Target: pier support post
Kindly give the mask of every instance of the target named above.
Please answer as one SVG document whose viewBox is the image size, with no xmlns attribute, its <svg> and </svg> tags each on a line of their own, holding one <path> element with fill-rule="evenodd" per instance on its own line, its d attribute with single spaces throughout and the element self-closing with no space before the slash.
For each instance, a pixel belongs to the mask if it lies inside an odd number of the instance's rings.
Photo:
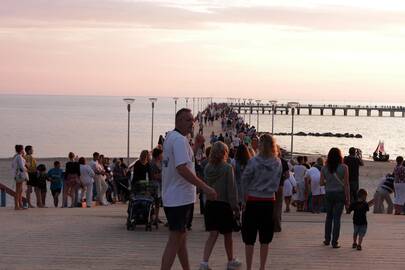
<svg viewBox="0 0 405 270">
<path fill-rule="evenodd" d="M 300 110 L 301 109 L 297 108 L 297 115 L 300 115 Z"/>
<path fill-rule="evenodd" d="M 320 115 L 323 116 L 324 114 L 324 109 L 320 109 Z"/>
<path fill-rule="evenodd" d="M 367 110 L 367 116 L 370 117 L 371 115 L 371 110 Z"/>
<path fill-rule="evenodd" d="M 378 111 L 379 117 L 382 117 L 383 115 L 383 111 L 381 110 Z"/>
<path fill-rule="evenodd" d="M 289 113 L 289 111 L 287 107 L 285 110 L 286 115 L 290 114 Z"/>
<path fill-rule="evenodd" d="M 390 116 L 393 117 L 395 117 L 395 111 L 391 110 L 390 112 Z"/>
<path fill-rule="evenodd" d="M 359 109 L 356 109 L 355 112 L 355 116 L 359 116 Z"/>
<path fill-rule="evenodd" d="M 405 111 L 402 111 L 402 117 L 405 117 Z"/>
<path fill-rule="evenodd" d="M 336 114 L 336 109 L 332 109 L 332 116 L 335 116 Z"/>
<path fill-rule="evenodd" d="M 347 109 L 344 109 L 344 116 L 347 116 Z"/>
<path fill-rule="evenodd" d="M 0 207 L 6 207 L 6 191 L 4 189 L 0 189 Z"/>
<path fill-rule="evenodd" d="M 312 108 L 309 108 L 308 111 L 309 115 L 312 115 Z"/>
</svg>

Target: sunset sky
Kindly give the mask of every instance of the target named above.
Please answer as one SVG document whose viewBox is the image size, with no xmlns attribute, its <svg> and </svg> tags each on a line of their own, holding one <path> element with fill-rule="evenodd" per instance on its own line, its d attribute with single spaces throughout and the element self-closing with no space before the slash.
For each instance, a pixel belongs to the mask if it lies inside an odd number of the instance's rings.
<svg viewBox="0 0 405 270">
<path fill-rule="evenodd" d="M 243 97 L 275 99 L 405 102 L 405 1 L 341 0 L 298 1 L 288 0 L 213 1 L 181 0 L 152 1 L 114 0 L 0 0 L 0 94 L 38 94 L 164 96 L 188 96 Z"/>
</svg>

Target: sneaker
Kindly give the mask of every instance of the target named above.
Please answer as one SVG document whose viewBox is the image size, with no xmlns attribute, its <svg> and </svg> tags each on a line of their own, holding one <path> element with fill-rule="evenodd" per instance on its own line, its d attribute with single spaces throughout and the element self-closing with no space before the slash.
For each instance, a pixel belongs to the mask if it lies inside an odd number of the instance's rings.
<svg viewBox="0 0 405 270">
<path fill-rule="evenodd" d="M 356 249 L 357 247 L 357 243 L 353 243 L 352 246 L 353 249 Z"/>
<path fill-rule="evenodd" d="M 332 244 L 332 248 L 336 249 L 340 248 L 340 246 L 337 242 Z"/>
<path fill-rule="evenodd" d="M 200 265 L 199 270 L 212 270 L 208 265 L 208 263 L 201 262 Z"/>
<path fill-rule="evenodd" d="M 357 250 L 360 250 L 358 251 L 362 250 L 362 249 L 361 245 L 357 245 Z"/>
<path fill-rule="evenodd" d="M 236 259 L 232 259 L 232 260 L 228 262 L 227 266 L 227 270 L 231 270 L 238 269 L 242 264 L 241 262 Z"/>
<path fill-rule="evenodd" d="M 326 240 L 324 240 L 323 243 L 325 246 L 329 246 L 330 244 L 330 242 Z"/>
</svg>

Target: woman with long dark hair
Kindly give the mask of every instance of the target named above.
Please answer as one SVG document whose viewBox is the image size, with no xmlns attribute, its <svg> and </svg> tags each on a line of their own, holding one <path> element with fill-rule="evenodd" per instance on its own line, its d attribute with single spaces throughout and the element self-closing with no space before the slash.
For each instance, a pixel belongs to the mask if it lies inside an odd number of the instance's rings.
<svg viewBox="0 0 405 270">
<path fill-rule="evenodd" d="M 325 224 L 325 239 L 323 243 L 328 246 L 332 240 L 332 248 L 339 248 L 338 239 L 339 239 L 341 218 L 342 213 L 345 206 L 348 208 L 350 204 L 350 195 L 348 166 L 343 163 L 343 158 L 341 152 L 338 148 L 331 148 L 328 154 L 326 165 L 321 169 L 320 184 L 325 186 L 326 196 L 326 210 L 327 212 Z"/>
<path fill-rule="evenodd" d="M 237 187 L 239 203 L 243 201 L 242 190 L 242 184 L 241 179 L 244 171 L 248 162 L 251 158 L 251 156 L 247 146 L 243 144 L 240 144 L 237 149 L 236 151 L 234 164 L 235 178 L 236 183 Z"/>
</svg>

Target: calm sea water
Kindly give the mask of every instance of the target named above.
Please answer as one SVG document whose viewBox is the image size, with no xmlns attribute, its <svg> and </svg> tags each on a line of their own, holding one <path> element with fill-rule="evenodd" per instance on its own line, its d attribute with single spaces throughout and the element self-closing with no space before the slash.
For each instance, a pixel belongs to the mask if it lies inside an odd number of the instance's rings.
<svg viewBox="0 0 405 270">
<path fill-rule="evenodd" d="M 35 148 L 35 156 L 40 157 L 64 157 L 71 151 L 83 156 L 90 156 L 95 150 L 112 157 L 126 157 L 127 127 L 127 112 L 126 107 L 121 97 L 49 96 L 22 96 L 0 95 L 0 121 L 1 125 L 0 140 L 0 157 L 9 157 L 13 155 L 13 148 L 15 144 L 32 144 Z M 309 132 L 358 133 L 363 135 L 363 139 L 344 138 L 294 137 L 294 150 L 300 152 L 326 154 L 330 147 L 336 146 L 346 152 L 351 145 L 362 149 L 365 156 L 372 154 L 379 140 L 384 140 L 386 151 L 393 157 L 405 154 L 405 144 L 402 136 L 405 125 L 405 118 L 353 116 L 312 116 L 296 115 L 294 128 L 295 132 Z M 131 148 L 130 153 L 132 157 L 138 156 L 141 150 L 150 148 L 151 126 L 151 104 L 147 98 L 138 97 L 132 106 L 131 117 Z M 159 98 L 155 107 L 155 119 L 154 138 L 155 144 L 160 135 L 173 128 L 174 122 L 174 103 L 172 98 Z M 275 115 L 275 132 L 289 132 L 291 128 L 291 115 Z M 259 115 L 259 131 L 271 131 L 271 115 Z M 284 147 L 289 149 L 290 137 L 286 136 L 281 136 L 276 139 Z M 186 103 L 184 99 L 179 99 L 177 108 L 185 107 Z M 256 115 L 251 115 L 251 123 L 256 126 L 257 120 Z M 192 108 L 192 101 L 189 99 L 189 107 Z M 195 107 L 197 111 L 197 101 Z"/>
</svg>

